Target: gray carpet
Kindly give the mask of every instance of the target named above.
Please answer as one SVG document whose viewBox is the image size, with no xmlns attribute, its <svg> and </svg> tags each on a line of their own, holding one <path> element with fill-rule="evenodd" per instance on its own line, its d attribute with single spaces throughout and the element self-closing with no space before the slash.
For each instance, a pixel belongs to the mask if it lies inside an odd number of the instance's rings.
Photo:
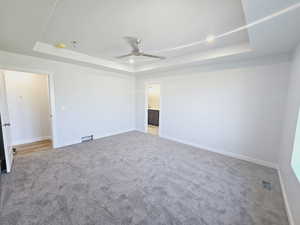
<svg viewBox="0 0 300 225">
<path fill-rule="evenodd" d="M 2 183 L 0 225 L 125 225 L 130 224 L 151 225 L 287 225 L 288 223 L 277 173 L 275 170 L 232 158 L 227 157 L 139 132 L 129 132 L 123 134 L 100 139 L 59 149 L 15 157 L 13 173 L 2 177 Z M 262 179 L 272 183 L 272 191 L 262 188 Z"/>
</svg>

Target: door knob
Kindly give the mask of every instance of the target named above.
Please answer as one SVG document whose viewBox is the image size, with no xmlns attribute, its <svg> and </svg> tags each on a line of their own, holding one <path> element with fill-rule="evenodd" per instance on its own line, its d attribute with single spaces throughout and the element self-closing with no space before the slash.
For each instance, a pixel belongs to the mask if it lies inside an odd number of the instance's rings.
<svg viewBox="0 0 300 225">
<path fill-rule="evenodd" d="M 9 123 L 4 123 L 3 126 L 6 127 L 12 125 Z"/>
</svg>

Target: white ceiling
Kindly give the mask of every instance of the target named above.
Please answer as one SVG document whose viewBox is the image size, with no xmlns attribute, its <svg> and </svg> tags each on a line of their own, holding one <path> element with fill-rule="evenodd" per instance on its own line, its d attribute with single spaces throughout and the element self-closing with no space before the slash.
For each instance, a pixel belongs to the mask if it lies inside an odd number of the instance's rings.
<svg viewBox="0 0 300 225">
<path fill-rule="evenodd" d="M 288 7 L 299 4 L 299 0 L 274 0 L 270 1 L 252 0 L 166 0 L 162 1 L 156 0 L 63 0 L 28 0 L 24 1 L 14 0 L 0 0 L 0 50 L 4 50 L 63 61 L 100 68 L 105 68 L 132 73 L 138 73 L 144 71 L 154 71 L 158 69 L 208 62 L 216 62 L 230 56 L 256 56 L 289 52 L 300 40 L 300 7 L 287 12 L 257 25 L 223 37 L 210 44 L 205 42 L 187 47 L 189 43 L 202 42 L 209 35 L 220 35 L 275 13 Z M 134 64 L 129 64 L 128 60 L 118 60 L 115 56 L 126 54 L 131 50 L 126 42 L 121 38 L 125 36 L 135 36 L 142 39 L 142 50 L 148 53 L 161 55 L 168 58 L 164 60 L 156 60 L 144 58 L 137 58 Z M 67 49 L 57 49 L 52 46 L 59 42 L 67 44 Z M 77 47 L 73 48 L 71 43 L 75 39 L 78 43 Z"/>
<path fill-rule="evenodd" d="M 47 43 L 55 43 L 61 41 L 65 43 L 69 43 L 73 40 L 78 40 L 80 44 L 77 51 L 93 56 L 104 58 L 114 59 L 115 56 L 127 53 L 131 50 L 128 45 L 122 38 L 125 36 L 133 36 L 141 38 L 144 51 L 148 51 L 159 50 L 197 41 L 205 38 L 210 34 L 222 33 L 245 24 L 244 14 L 240 0 L 228 0 L 224 1 L 214 0 L 163 0 L 122 0 L 77 0 L 75 5 L 73 0 L 61 0 L 58 4 L 42 40 Z M 238 34 L 233 38 L 225 40 L 227 45 L 248 41 L 248 36 L 246 30 Z M 204 46 L 198 46 L 194 49 L 189 49 L 189 51 L 196 51 Z M 177 52 L 172 54 L 178 56 L 186 52 Z"/>
</svg>

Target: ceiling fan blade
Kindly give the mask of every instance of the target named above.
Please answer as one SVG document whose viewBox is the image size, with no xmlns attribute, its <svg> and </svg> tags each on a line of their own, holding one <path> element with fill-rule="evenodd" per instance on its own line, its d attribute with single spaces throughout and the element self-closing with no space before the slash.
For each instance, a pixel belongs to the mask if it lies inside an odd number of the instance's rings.
<svg viewBox="0 0 300 225">
<path fill-rule="evenodd" d="M 118 56 L 115 58 L 120 59 L 132 56 L 134 55 L 131 53 L 129 54 Z"/>
<path fill-rule="evenodd" d="M 165 59 L 165 57 L 153 55 L 144 53 L 139 54 L 142 56 L 154 58 L 161 59 Z"/>
<path fill-rule="evenodd" d="M 139 52 L 139 48 L 138 46 L 140 43 L 141 42 L 140 39 L 139 39 L 135 37 L 125 36 L 124 38 L 132 48 L 134 50 L 132 51 Z"/>
</svg>

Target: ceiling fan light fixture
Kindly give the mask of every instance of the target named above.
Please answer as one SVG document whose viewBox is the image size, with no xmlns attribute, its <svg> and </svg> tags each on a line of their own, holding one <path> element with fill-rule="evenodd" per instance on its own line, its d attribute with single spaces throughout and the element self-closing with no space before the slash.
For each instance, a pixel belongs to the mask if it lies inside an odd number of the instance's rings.
<svg viewBox="0 0 300 225">
<path fill-rule="evenodd" d="M 129 61 L 128 62 L 132 64 L 133 63 L 136 61 L 131 57 L 141 57 L 139 56 L 145 57 L 159 59 L 165 59 L 165 57 L 154 55 L 142 52 L 140 49 L 139 45 L 141 44 L 141 39 L 135 38 L 137 37 L 132 37 L 126 36 L 124 38 L 131 47 L 132 49 L 130 53 L 124 55 L 118 56 L 115 58 L 120 59 L 130 57 Z"/>
<path fill-rule="evenodd" d="M 213 43 L 215 41 L 216 37 L 214 35 L 210 35 L 206 37 L 206 41 L 209 43 Z"/>
</svg>

